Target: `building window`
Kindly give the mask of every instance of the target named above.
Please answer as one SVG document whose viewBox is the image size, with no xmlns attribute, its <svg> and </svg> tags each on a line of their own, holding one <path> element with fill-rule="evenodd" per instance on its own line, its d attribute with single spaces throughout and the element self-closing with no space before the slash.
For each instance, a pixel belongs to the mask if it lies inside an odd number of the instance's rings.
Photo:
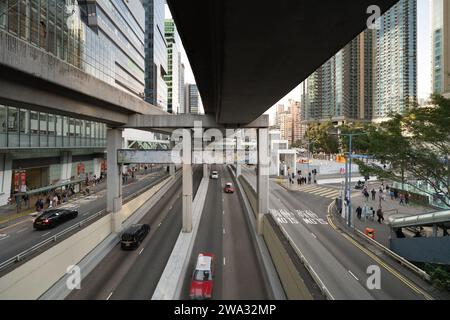
<svg viewBox="0 0 450 320">
<path fill-rule="evenodd" d="M 18 109 L 14 107 L 8 107 L 8 132 L 17 132 L 18 130 Z"/>
</svg>

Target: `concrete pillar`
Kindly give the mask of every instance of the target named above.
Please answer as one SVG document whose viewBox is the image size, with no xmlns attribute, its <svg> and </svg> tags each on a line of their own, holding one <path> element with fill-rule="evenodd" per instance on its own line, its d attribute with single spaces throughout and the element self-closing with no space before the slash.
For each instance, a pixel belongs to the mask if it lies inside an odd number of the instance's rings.
<svg viewBox="0 0 450 320">
<path fill-rule="evenodd" d="M 72 175 L 72 152 L 68 151 L 64 151 L 61 155 L 61 173 L 60 180 L 61 182 L 65 182 L 70 180 Z"/>
<path fill-rule="evenodd" d="M 101 158 L 94 158 L 93 161 L 93 175 L 94 175 L 97 177 L 95 178 L 99 178 L 101 174 L 101 163 L 103 159 Z"/>
<path fill-rule="evenodd" d="M 204 163 L 203 166 L 203 177 L 205 178 L 209 178 L 208 165 L 209 164 Z"/>
<path fill-rule="evenodd" d="M 433 237 L 437 237 L 438 235 L 438 227 L 437 225 L 433 225 L 433 231 L 432 229 L 433 234 L 432 235 Z"/>
<path fill-rule="evenodd" d="M 122 148 L 122 129 L 112 129 L 108 128 L 107 135 L 107 211 L 112 213 L 112 232 L 119 232 L 121 228 L 121 219 L 118 214 L 122 207 L 122 168 L 117 162 L 117 150 Z"/>
<path fill-rule="evenodd" d="M 182 191 L 183 200 L 182 205 L 182 232 L 187 233 L 192 233 L 192 208 L 193 188 L 192 165 L 192 151 L 191 132 L 187 129 L 183 129 L 183 160 Z"/>
<path fill-rule="evenodd" d="M 243 136 L 241 130 L 236 131 L 236 150 L 235 154 L 236 160 L 236 176 L 237 178 L 242 175 L 242 161 L 244 160 L 245 156 L 245 152 L 243 152 L 242 143 Z"/>
<path fill-rule="evenodd" d="M 269 163 L 268 128 L 258 129 L 258 135 L 257 139 L 258 147 L 258 163 L 257 186 L 258 209 L 257 222 L 257 233 L 262 236 L 263 226 L 263 216 L 268 213 L 269 203 Z"/>
<path fill-rule="evenodd" d="M 170 176 L 174 177 L 176 172 L 176 168 L 175 164 L 170 164 L 169 167 L 169 172 Z M 175 141 L 171 141 L 170 143 L 170 147 L 172 150 L 175 146 Z"/>
<path fill-rule="evenodd" d="M 6 205 L 10 196 L 11 192 L 12 176 L 12 158 L 10 154 L 0 154 L 0 205 Z"/>
</svg>

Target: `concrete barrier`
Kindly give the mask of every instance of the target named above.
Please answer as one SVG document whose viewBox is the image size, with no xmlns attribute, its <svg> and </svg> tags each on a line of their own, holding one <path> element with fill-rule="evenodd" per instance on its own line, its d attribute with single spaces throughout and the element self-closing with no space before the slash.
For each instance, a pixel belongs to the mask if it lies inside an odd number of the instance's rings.
<svg viewBox="0 0 450 320">
<path fill-rule="evenodd" d="M 109 237 L 115 235 L 111 233 L 112 221 L 112 215 L 109 214 L 37 256 L 0 278 L 0 300 L 20 299 L 25 300 L 38 299 L 63 277 L 67 276 L 66 272 L 69 266 L 76 265 L 100 244 Z M 170 177 L 145 192 L 141 195 L 125 204 L 122 209 L 118 214 L 122 222 L 136 212 L 160 189 L 174 179 Z M 116 242 L 119 240 L 116 235 Z"/>
<path fill-rule="evenodd" d="M 301 262 L 289 242 L 279 228 L 276 223 L 270 215 L 266 214 L 263 219 L 263 237 L 272 259 L 287 298 L 291 300 L 311 300 L 313 299 L 307 287 L 298 270 L 301 266 Z M 248 200 L 253 210 L 253 214 L 256 215 L 257 206 L 256 193 L 246 179 L 242 177 L 239 177 L 239 181 Z"/>
</svg>

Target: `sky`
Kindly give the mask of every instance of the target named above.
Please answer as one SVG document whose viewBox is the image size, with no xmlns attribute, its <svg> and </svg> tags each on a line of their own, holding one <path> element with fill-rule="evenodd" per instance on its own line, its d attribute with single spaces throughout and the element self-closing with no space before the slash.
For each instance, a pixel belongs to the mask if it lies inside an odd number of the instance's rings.
<svg viewBox="0 0 450 320">
<path fill-rule="evenodd" d="M 417 72 L 418 78 L 418 85 L 417 90 L 419 99 L 425 99 L 429 97 L 431 93 L 431 9 L 431 4 L 432 0 L 417 0 L 417 9 L 418 17 L 417 25 L 418 37 L 417 42 L 418 68 Z M 287 105 L 288 99 L 300 100 L 301 93 L 300 84 L 265 113 L 274 114 L 276 105 L 279 104 L 283 104 Z M 185 82 L 190 83 L 196 83 L 185 51 L 183 47 L 182 52 L 182 61 L 185 66 Z M 166 4 L 166 17 L 171 17 L 170 11 Z"/>
</svg>

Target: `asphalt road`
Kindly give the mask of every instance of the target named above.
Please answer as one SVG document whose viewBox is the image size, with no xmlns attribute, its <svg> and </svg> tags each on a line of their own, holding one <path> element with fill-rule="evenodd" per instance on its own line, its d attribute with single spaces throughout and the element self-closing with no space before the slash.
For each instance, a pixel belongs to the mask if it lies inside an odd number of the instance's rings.
<svg viewBox="0 0 450 320">
<path fill-rule="evenodd" d="M 182 186 L 181 182 L 174 185 L 156 205 L 141 219 L 140 223 L 145 223 L 151 226 L 150 234 L 145 238 L 140 247 L 133 251 L 122 251 L 119 243 L 83 281 L 80 290 L 74 290 L 66 299 L 73 300 L 150 300 L 163 272 L 182 227 L 182 214 L 181 191 Z M 202 168 L 196 167 L 194 171 L 194 192 L 196 193 L 203 175 Z"/>
<path fill-rule="evenodd" d="M 62 206 L 65 208 L 77 209 L 79 213 L 78 217 L 49 230 L 42 230 L 38 231 L 33 228 L 33 218 L 29 217 L 13 225 L 0 229 L 0 262 L 7 260 L 26 250 L 36 244 L 73 225 L 106 208 L 106 190 L 101 191 L 88 197 L 81 198 Z M 123 187 L 123 196 L 124 198 L 152 185 L 160 178 L 164 175 L 168 175 L 166 171 L 162 170 L 147 175 L 138 181 L 128 184 Z M 10 271 L 11 269 L 5 270 Z"/>
<path fill-rule="evenodd" d="M 394 267 L 382 261 L 379 257 L 384 258 L 382 252 L 373 255 L 366 249 L 350 239 L 330 225 L 327 216 L 327 209 L 332 200 L 317 195 L 287 190 L 273 182 L 270 182 L 270 207 L 275 219 L 289 235 L 308 261 L 335 299 L 341 300 L 380 299 L 388 300 L 395 299 L 424 299 L 427 295 L 426 290 L 430 290 L 430 286 L 410 273 L 405 276 Z M 370 275 L 366 272 L 369 266 L 379 266 L 381 273 L 381 288 L 372 290 L 367 287 L 366 282 Z M 243 170 L 244 176 L 255 186 L 256 178 L 253 172 L 245 168 Z"/>
<path fill-rule="evenodd" d="M 258 262 L 254 249 L 245 216 L 237 193 L 231 194 L 225 194 L 223 190 L 225 183 L 233 181 L 228 170 L 225 166 L 212 166 L 211 170 L 218 170 L 220 179 L 210 181 L 205 204 L 196 239 L 194 245 L 182 291 L 182 299 L 189 299 L 189 289 L 192 275 L 199 252 L 213 253 L 215 257 L 215 272 L 213 294 L 213 300 L 240 300 L 267 299 L 268 295 L 263 282 L 262 269 Z"/>
</svg>

